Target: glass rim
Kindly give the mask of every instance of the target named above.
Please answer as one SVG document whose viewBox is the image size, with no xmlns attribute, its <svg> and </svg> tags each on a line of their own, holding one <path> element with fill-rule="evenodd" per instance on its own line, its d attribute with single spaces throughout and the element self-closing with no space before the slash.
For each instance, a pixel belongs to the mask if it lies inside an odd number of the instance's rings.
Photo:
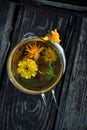
<svg viewBox="0 0 87 130">
<path fill-rule="evenodd" d="M 37 40 L 37 38 L 40 42 L 41 41 L 47 42 L 45 41 L 41 38 L 38 37 L 34 38 L 31 37 L 31 39 L 28 39 L 24 41 L 19 42 L 13 49 L 10 53 L 7 61 L 7 70 L 8 76 L 10 80 L 16 88 L 17 88 L 23 92 L 30 94 L 36 94 L 34 95 L 39 94 L 45 93 L 53 89 L 57 84 L 60 80 L 64 72 L 65 72 L 66 62 L 64 51 L 62 47 L 60 46 L 62 45 L 56 44 L 50 41 L 55 47 L 56 48 L 60 50 L 61 51 L 61 55 L 63 60 L 63 65 L 64 69 L 63 67 L 63 72 L 61 73 L 57 79 L 50 87 L 40 90 L 34 91 L 36 90 L 31 90 L 26 88 L 21 85 L 20 84 L 14 77 L 12 72 L 10 71 L 11 69 L 12 56 L 13 56 L 17 48 L 23 45 L 24 44 L 25 44 L 29 41 Z"/>
</svg>

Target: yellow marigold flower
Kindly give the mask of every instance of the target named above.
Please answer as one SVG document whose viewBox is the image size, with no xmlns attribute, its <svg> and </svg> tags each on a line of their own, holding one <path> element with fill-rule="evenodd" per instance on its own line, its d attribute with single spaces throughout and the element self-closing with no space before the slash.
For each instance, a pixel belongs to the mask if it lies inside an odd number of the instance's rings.
<svg viewBox="0 0 87 130">
<path fill-rule="evenodd" d="M 38 69 L 38 67 L 36 63 L 33 59 L 22 59 L 24 60 L 20 60 L 18 64 L 17 71 L 20 76 L 26 79 L 31 79 L 31 77 L 35 77 L 37 73 Z"/>
<path fill-rule="evenodd" d="M 43 39 L 46 41 L 50 40 L 49 39 L 48 35 L 47 37 L 46 35 Z"/>
<path fill-rule="evenodd" d="M 58 34 L 57 30 L 56 28 L 53 32 L 52 30 L 49 36 L 49 39 L 54 42 L 60 43 L 61 42 L 59 32 Z"/>
<path fill-rule="evenodd" d="M 44 56 L 45 62 L 49 62 L 52 63 L 52 62 L 57 60 L 57 55 L 55 51 L 50 47 L 46 48 L 45 47 Z"/>
<path fill-rule="evenodd" d="M 54 29 L 54 32 L 53 29 L 49 35 L 44 37 L 43 39 L 47 41 L 48 40 L 52 41 L 56 43 L 60 43 L 61 41 L 59 33 L 58 34 L 57 29 Z"/>
<path fill-rule="evenodd" d="M 39 54 L 42 50 L 43 52 L 44 47 L 40 47 L 40 45 L 37 45 L 36 43 L 34 44 L 30 44 L 27 46 L 26 47 L 26 51 L 25 49 L 26 53 L 26 57 L 29 58 L 34 58 L 34 60 L 37 60 L 39 56 Z"/>
</svg>

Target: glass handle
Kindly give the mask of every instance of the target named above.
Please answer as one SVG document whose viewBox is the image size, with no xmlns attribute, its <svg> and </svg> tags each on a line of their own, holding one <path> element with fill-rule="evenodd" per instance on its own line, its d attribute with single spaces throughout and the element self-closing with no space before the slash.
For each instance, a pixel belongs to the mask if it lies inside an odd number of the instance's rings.
<svg viewBox="0 0 87 130">
<path fill-rule="evenodd" d="M 57 101 L 55 95 L 55 91 L 53 90 L 51 90 L 52 96 L 55 103 L 57 110 L 58 108 L 58 106 Z M 47 106 L 47 101 L 46 97 L 44 93 L 42 93 L 41 96 L 43 100 L 45 106 Z"/>
<path fill-rule="evenodd" d="M 24 34 L 21 40 L 22 42 L 32 38 L 33 38 L 37 37 L 31 32 L 28 32 Z"/>
<path fill-rule="evenodd" d="M 55 103 L 56 105 L 57 110 L 58 108 L 58 106 L 57 101 L 55 95 L 55 91 L 53 90 L 51 90 L 52 95 Z"/>
<path fill-rule="evenodd" d="M 47 100 L 46 97 L 44 93 L 42 93 L 41 96 L 46 107 L 47 104 Z"/>
</svg>

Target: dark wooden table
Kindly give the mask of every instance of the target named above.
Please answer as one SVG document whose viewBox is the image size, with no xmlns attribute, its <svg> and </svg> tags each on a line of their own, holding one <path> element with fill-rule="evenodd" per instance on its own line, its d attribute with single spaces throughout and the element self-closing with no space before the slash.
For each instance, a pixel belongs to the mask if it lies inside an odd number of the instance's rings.
<svg viewBox="0 0 87 130">
<path fill-rule="evenodd" d="M 87 7 L 74 6 L 70 5 L 52 2 L 48 2 L 45 0 L 41 2 L 38 0 L 40 2 L 24 3 L 15 3 L 10 1 L 6 2 L 0 2 L 0 130 L 87 130 Z M 32 32 L 38 34 L 39 36 L 43 36 L 55 28 L 58 29 L 62 40 L 61 44 L 65 51 L 66 58 L 67 64 L 66 71 L 58 85 L 56 86 L 55 91 L 58 105 L 58 109 L 56 109 L 55 104 L 52 97 L 50 92 L 46 94 L 48 102 L 48 109 L 44 105 L 42 99 L 40 95 L 36 96 L 24 93 L 15 88 L 9 80 L 7 73 L 6 66 L 7 60 L 9 53 L 14 46 L 19 42 L 23 35 L 27 32 Z"/>
</svg>

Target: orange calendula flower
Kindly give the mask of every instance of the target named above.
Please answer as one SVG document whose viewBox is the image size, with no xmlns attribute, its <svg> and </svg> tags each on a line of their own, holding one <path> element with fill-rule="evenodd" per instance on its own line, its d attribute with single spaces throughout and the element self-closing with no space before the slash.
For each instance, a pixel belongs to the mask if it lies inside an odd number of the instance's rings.
<svg viewBox="0 0 87 130">
<path fill-rule="evenodd" d="M 26 47 L 26 51 L 25 49 L 26 53 L 26 57 L 29 58 L 34 58 L 34 60 L 37 60 L 39 57 L 40 52 L 42 52 L 44 48 L 45 47 L 40 47 L 40 45 L 37 45 L 36 43 L 34 44 L 30 44 L 27 46 Z"/>
<path fill-rule="evenodd" d="M 49 35 L 44 37 L 43 39 L 47 41 L 48 40 L 52 41 L 56 43 L 60 43 L 61 41 L 59 33 L 58 34 L 57 29 L 54 29 L 54 32 L 53 29 Z"/>
</svg>

